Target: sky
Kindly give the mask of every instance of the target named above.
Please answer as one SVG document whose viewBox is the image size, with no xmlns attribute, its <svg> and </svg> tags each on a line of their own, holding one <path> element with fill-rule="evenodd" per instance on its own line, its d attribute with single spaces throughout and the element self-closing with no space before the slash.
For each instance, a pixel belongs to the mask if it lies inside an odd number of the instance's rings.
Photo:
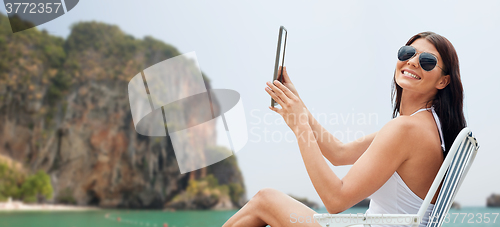
<svg viewBox="0 0 500 227">
<path fill-rule="evenodd" d="M 500 95 L 494 91 L 500 83 L 499 74 L 495 69 L 499 59 L 495 51 L 500 49 L 497 41 L 500 34 L 500 1 L 384 1 L 212 1 L 194 0 L 186 1 L 84 0 L 63 16 L 38 27 L 56 36 L 67 37 L 72 24 L 81 21 L 98 21 L 117 25 L 125 32 L 139 38 L 150 35 L 174 46 L 182 53 L 195 51 L 200 68 L 211 79 L 213 88 L 231 89 L 239 92 L 244 106 L 249 139 L 245 147 L 236 154 L 245 181 L 248 199 L 264 188 L 275 188 L 285 193 L 307 198 L 322 204 L 307 174 L 295 137 L 279 115 L 268 109 L 270 98 L 265 89 L 265 83 L 272 79 L 279 26 L 287 27 L 288 34 L 285 64 L 290 77 L 306 106 L 319 120 L 323 126 L 343 142 L 349 142 L 359 137 L 380 130 L 391 118 L 392 109 L 390 98 L 392 78 L 397 60 L 396 52 L 411 36 L 424 31 L 432 31 L 447 37 L 457 50 L 465 95 L 464 112 L 468 125 L 476 136 L 481 147 L 473 164 L 455 199 L 461 206 L 484 206 L 489 195 L 500 192 L 500 154 L 494 144 L 499 134 L 496 129 L 500 127 L 498 116 Z M 330 166 L 341 179 L 348 171 L 351 166 Z M 0 12 L 5 13 L 5 8 L 0 7 Z"/>
</svg>

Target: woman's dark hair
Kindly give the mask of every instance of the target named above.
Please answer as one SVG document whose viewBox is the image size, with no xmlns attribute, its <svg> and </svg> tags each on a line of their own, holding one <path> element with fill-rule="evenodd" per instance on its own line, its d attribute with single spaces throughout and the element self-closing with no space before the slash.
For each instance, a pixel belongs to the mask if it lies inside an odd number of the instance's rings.
<svg viewBox="0 0 500 227">
<path fill-rule="evenodd" d="M 433 99 L 429 100 L 427 104 L 432 104 L 440 120 L 445 146 L 445 157 L 459 132 L 466 126 L 466 123 L 463 112 L 463 89 L 460 76 L 458 56 L 455 49 L 449 40 L 438 34 L 431 32 L 422 32 L 411 37 L 405 45 L 409 45 L 419 38 L 423 38 L 432 43 L 441 56 L 444 65 L 443 69 L 444 75 L 450 75 L 450 83 L 443 89 L 439 89 L 437 93 Z M 391 100 L 393 104 L 393 112 L 392 117 L 395 118 L 400 110 L 402 89 L 396 82 L 394 76 L 393 78 Z"/>
</svg>

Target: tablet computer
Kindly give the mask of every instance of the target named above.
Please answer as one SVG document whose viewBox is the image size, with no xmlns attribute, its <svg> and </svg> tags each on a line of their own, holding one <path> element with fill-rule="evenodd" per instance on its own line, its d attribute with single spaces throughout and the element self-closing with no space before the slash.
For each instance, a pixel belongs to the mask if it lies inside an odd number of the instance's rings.
<svg viewBox="0 0 500 227">
<path fill-rule="evenodd" d="M 281 82 L 283 82 L 282 74 L 283 70 L 285 55 L 286 44 L 287 36 L 287 31 L 285 27 L 280 25 L 278 40 L 276 56 L 274 71 L 274 74 L 272 82 L 275 80 L 277 80 Z M 272 97 L 271 100 L 271 106 L 274 106 L 279 105 Z"/>
</svg>

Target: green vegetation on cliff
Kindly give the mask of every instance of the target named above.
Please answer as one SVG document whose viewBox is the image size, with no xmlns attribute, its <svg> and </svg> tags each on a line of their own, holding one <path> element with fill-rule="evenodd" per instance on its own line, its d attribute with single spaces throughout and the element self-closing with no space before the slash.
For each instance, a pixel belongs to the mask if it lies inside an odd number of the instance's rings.
<svg viewBox="0 0 500 227">
<path fill-rule="evenodd" d="M 181 209 L 207 209 L 213 207 L 223 196 L 227 196 L 229 192 L 228 185 L 219 185 L 217 179 L 211 174 L 203 178 L 196 180 L 189 180 L 188 186 L 186 190 L 180 194 L 174 197 L 168 206 L 172 208 Z"/>
<path fill-rule="evenodd" d="M 240 207 L 243 206 L 246 201 L 245 194 L 245 190 L 243 182 L 243 177 L 241 172 L 238 166 L 238 163 L 235 154 L 217 163 L 207 167 L 207 171 L 209 175 L 212 174 L 216 179 L 218 184 L 227 185 L 229 195 L 233 204 Z M 222 153 L 226 154 L 230 152 L 227 147 L 218 146 L 208 148 L 211 152 L 216 153 Z"/>
<path fill-rule="evenodd" d="M 167 205 L 169 208 L 184 209 L 206 209 L 214 207 L 218 203 L 222 203 L 225 199 L 229 199 L 231 203 L 237 205 L 244 193 L 244 190 L 241 184 L 236 183 L 222 184 L 224 185 L 219 184 L 217 178 L 215 178 L 213 174 L 210 174 L 205 177 L 195 180 L 189 180 L 187 189 L 173 198 Z"/>
<path fill-rule="evenodd" d="M 178 209 L 205 209 L 213 207 L 217 204 L 224 203 L 225 199 L 236 207 L 242 207 L 246 203 L 245 192 L 242 176 L 237 163 L 236 156 L 233 155 L 217 163 L 207 167 L 207 175 L 201 178 L 189 180 L 186 190 L 175 196 L 167 205 L 167 207 Z M 218 146 L 214 146 L 209 148 L 211 154 L 219 153 L 226 154 L 230 152 L 226 147 Z"/>
<path fill-rule="evenodd" d="M 53 189 L 50 182 L 50 178 L 45 172 L 41 170 L 36 173 L 32 175 L 27 175 L 16 169 L 11 167 L 5 163 L 0 162 L 0 201 L 4 201 L 10 197 L 14 199 L 22 200 L 29 203 L 38 202 L 39 198 L 48 199 L 52 198 Z"/>
</svg>

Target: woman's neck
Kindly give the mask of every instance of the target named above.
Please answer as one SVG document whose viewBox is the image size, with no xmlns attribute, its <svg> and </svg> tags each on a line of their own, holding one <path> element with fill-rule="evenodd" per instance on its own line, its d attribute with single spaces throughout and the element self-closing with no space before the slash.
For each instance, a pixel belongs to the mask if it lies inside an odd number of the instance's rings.
<svg viewBox="0 0 500 227">
<path fill-rule="evenodd" d="M 433 105 L 432 104 L 427 102 L 432 99 L 433 96 L 425 95 L 420 94 L 408 91 L 406 91 L 403 89 L 401 97 L 401 101 L 399 110 L 399 114 L 400 116 L 405 115 L 410 115 L 416 111 L 423 108 L 429 108 Z"/>
</svg>

